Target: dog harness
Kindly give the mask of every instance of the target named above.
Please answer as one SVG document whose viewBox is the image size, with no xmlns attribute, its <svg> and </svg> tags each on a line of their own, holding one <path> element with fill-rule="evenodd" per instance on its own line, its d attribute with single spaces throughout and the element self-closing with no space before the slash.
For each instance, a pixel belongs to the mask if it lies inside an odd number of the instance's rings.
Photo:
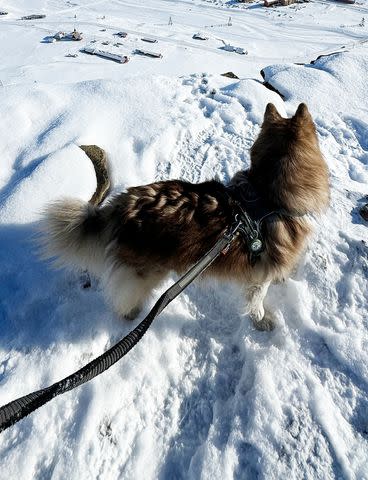
<svg viewBox="0 0 368 480">
<path fill-rule="evenodd" d="M 240 224 L 238 230 L 242 235 L 248 250 L 252 266 L 265 248 L 265 244 L 262 235 L 262 224 L 265 219 L 283 213 L 281 210 L 277 210 L 274 206 L 265 201 L 249 180 L 248 171 L 241 172 L 241 180 L 237 183 L 231 183 L 226 187 L 226 191 L 234 210 L 235 221 L 239 220 Z"/>
</svg>

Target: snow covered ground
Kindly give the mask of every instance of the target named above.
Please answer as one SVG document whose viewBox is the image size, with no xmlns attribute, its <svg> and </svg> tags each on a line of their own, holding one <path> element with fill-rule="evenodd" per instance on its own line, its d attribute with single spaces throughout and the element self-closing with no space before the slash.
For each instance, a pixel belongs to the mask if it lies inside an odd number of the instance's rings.
<svg viewBox="0 0 368 480">
<path fill-rule="evenodd" d="M 292 114 L 299 103 L 305 100 L 314 116 L 322 150 L 331 171 L 331 207 L 316 225 L 316 233 L 293 278 L 271 288 L 265 303 L 277 316 L 278 324 L 274 332 L 256 332 L 246 318 L 241 318 L 242 299 L 239 290 L 232 284 L 196 283 L 169 306 L 131 353 L 105 374 L 82 387 L 56 399 L 0 435 L 0 479 L 262 479 L 368 479 L 368 227 L 357 211 L 368 200 L 368 46 L 367 3 L 348 5 L 322 1 L 266 10 L 257 3 L 238 5 L 231 1 L 117 0 L 109 1 L 3 0 L 0 9 L 10 13 L 0 19 L 0 110 L 1 114 L 0 233 L 0 405 L 68 375 L 107 349 L 135 325 L 154 302 L 153 297 L 142 316 L 133 324 L 119 320 L 104 299 L 96 280 L 90 289 L 83 289 L 80 274 L 54 270 L 38 259 L 31 238 L 43 208 L 50 201 L 67 195 L 88 199 L 96 186 L 92 165 L 77 145 L 95 143 L 108 151 L 115 190 L 160 179 L 181 178 L 196 182 L 217 176 L 224 181 L 249 163 L 249 149 L 259 130 L 265 105 L 272 101 L 283 115 Z M 112 34 L 122 29 L 129 34 L 121 47 L 106 46 L 132 56 L 125 66 L 77 52 L 92 40 L 116 42 Z M 82 43 L 42 43 L 44 36 L 76 27 L 85 34 Z M 162 60 L 131 55 L 136 47 L 160 51 Z M 246 56 L 222 50 L 223 41 L 249 50 Z M 46 13 L 46 19 L 25 22 L 18 18 L 31 13 Z M 267 80 L 284 98 L 262 85 L 261 68 Z M 231 80 L 218 74 L 233 70 L 241 80 Z M 201 42 L 191 38 L 199 30 L 211 38 Z M 158 39 L 158 43 L 144 45 L 142 35 Z M 318 55 L 341 51 L 304 66 Z M 155 293 L 155 298 L 174 280 L 173 276 Z M 79 53 L 77 58 L 64 57 L 68 53 Z"/>
</svg>

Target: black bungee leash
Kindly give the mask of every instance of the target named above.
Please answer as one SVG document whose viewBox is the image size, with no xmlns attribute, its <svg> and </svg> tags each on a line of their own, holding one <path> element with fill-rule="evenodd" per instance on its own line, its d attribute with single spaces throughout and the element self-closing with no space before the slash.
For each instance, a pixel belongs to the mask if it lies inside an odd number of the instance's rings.
<svg viewBox="0 0 368 480">
<path fill-rule="evenodd" d="M 172 300 L 173 300 L 221 254 L 226 252 L 237 235 L 244 232 L 244 219 L 241 214 L 236 214 L 234 223 L 219 239 L 211 249 L 173 285 L 165 292 L 160 297 L 143 321 L 126 336 L 111 348 L 76 372 L 52 385 L 19 398 L 5 405 L 0 408 L 0 432 L 5 430 L 57 396 L 69 391 L 91 380 L 105 371 L 117 362 L 131 350 L 142 338 L 154 320 Z"/>
</svg>

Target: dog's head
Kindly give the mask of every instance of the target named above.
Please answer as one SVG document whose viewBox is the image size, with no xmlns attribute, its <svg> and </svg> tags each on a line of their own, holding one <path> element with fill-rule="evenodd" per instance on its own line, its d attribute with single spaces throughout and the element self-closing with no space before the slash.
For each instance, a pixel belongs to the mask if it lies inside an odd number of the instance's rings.
<svg viewBox="0 0 368 480">
<path fill-rule="evenodd" d="M 259 135 L 251 149 L 251 165 L 249 173 L 249 178 L 269 201 L 273 202 L 276 206 L 297 214 L 320 211 L 327 206 L 329 198 L 328 169 L 320 151 L 315 126 L 307 107 L 304 103 L 300 104 L 292 118 L 283 118 L 273 104 L 269 103 L 266 108 L 263 124 Z"/>
</svg>

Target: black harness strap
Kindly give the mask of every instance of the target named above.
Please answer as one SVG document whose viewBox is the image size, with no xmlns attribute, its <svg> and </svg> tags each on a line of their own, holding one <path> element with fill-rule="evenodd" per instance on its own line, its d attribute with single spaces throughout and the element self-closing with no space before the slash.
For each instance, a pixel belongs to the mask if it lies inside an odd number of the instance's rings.
<svg viewBox="0 0 368 480">
<path fill-rule="evenodd" d="M 263 237 L 263 223 L 266 219 L 271 220 L 276 218 L 287 217 L 295 218 L 299 217 L 303 217 L 305 213 L 290 212 L 278 207 L 268 200 L 265 199 L 252 183 L 249 179 L 249 171 L 245 170 L 237 173 L 230 183 L 226 188 L 226 192 L 228 196 L 230 203 L 233 207 L 235 214 L 235 218 L 241 219 L 241 224 L 239 230 L 247 247 L 250 262 L 253 267 L 266 246 Z"/>
<path fill-rule="evenodd" d="M 232 226 L 199 261 L 161 296 L 144 320 L 126 336 L 111 348 L 76 372 L 50 386 L 19 398 L 5 405 L 0 408 L 0 433 L 55 397 L 73 389 L 87 382 L 105 371 L 117 362 L 124 356 L 139 342 L 154 320 L 163 310 L 171 302 L 223 252 L 225 253 L 234 239 L 241 225 L 241 221 L 237 219 Z"/>
</svg>

